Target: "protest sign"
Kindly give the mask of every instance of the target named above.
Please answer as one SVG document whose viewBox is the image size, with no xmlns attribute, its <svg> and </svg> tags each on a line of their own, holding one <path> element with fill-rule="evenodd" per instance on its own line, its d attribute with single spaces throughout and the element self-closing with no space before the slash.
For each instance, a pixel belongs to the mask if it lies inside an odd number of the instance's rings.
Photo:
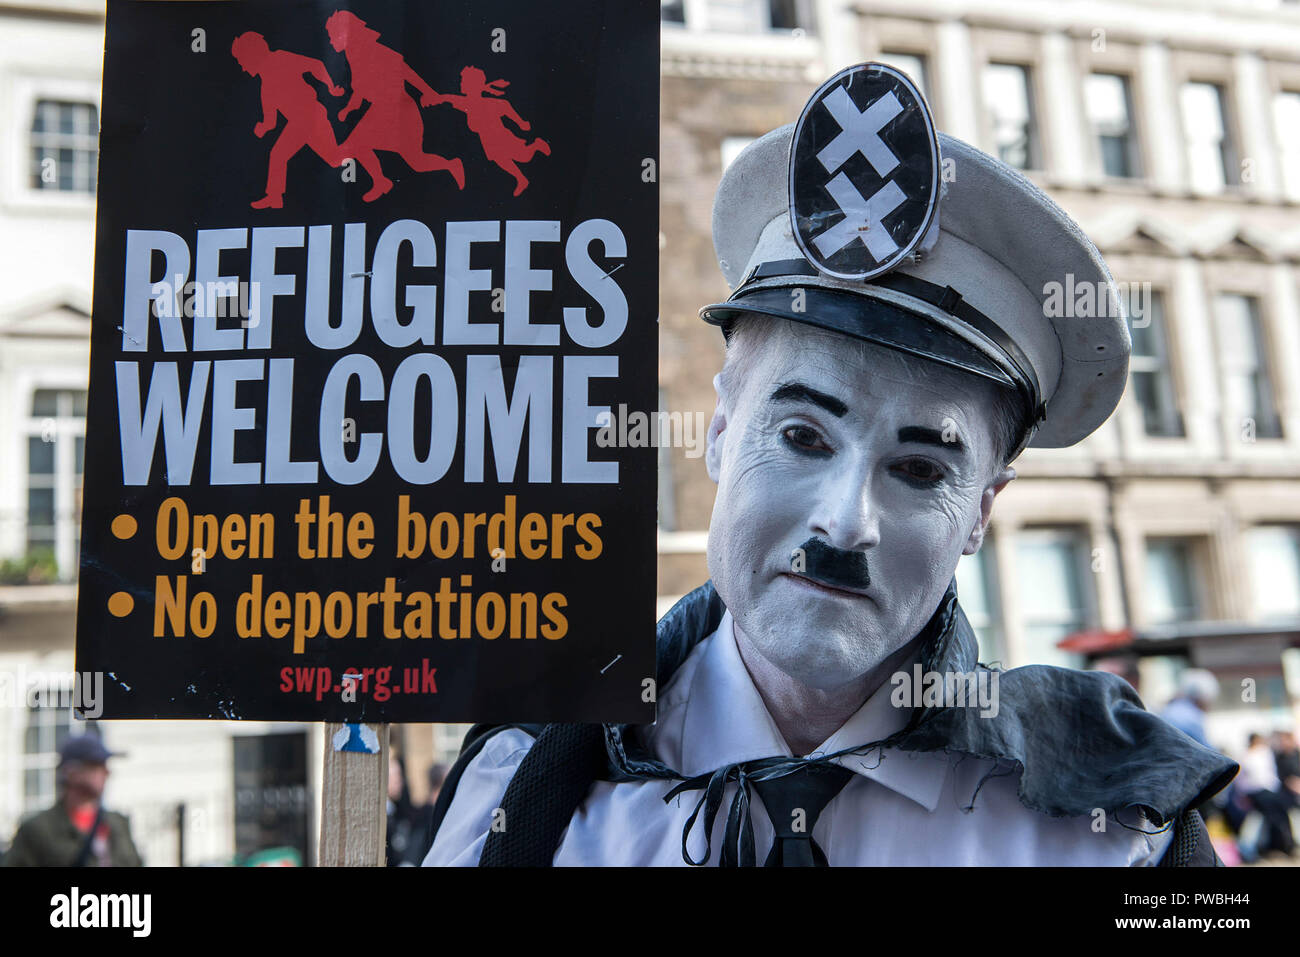
<svg viewBox="0 0 1300 957">
<path fill-rule="evenodd" d="M 492 0 L 464 5 L 378 2 L 110 3 L 107 23 L 76 667 L 104 673 L 103 717 L 363 721 L 645 721 L 653 719 L 656 458 L 648 444 L 600 442 L 601 411 L 655 408 L 657 363 L 658 16 L 649 2 Z"/>
</svg>

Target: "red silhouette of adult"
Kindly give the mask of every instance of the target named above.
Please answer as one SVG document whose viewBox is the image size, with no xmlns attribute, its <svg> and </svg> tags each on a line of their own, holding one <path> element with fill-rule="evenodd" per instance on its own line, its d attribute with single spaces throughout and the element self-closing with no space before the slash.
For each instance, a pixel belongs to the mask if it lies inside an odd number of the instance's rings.
<svg viewBox="0 0 1300 957">
<path fill-rule="evenodd" d="M 550 155 L 551 149 L 545 140 L 537 138 L 528 143 L 505 126 L 502 118 L 508 118 L 526 133 L 531 127 L 503 97 L 508 81 L 501 79 L 488 82 L 484 70 L 468 65 L 460 73 L 462 95 L 448 94 L 435 94 L 432 102 L 448 104 L 465 113 L 468 127 L 478 135 L 486 157 L 516 180 L 515 196 L 520 195 L 529 183 L 517 164 L 530 161 L 536 154 Z"/>
<path fill-rule="evenodd" d="M 423 120 L 416 103 L 406 90 L 408 82 L 422 92 L 424 105 L 432 105 L 437 94 L 405 61 L 402 55 L 378 42 L 379 34 L 351 11 L 337 11 L 326 20 L 326 29 L 334 49 L 345 54 L 351 70 L 351 99 L 338 115 L 342 121 L 365 101 L 370 106 L 341 147 L 343 155 L 355 157 L 371 177 L 373 187 L 362 196 L 366 202 L 373 201 L 390 190 L 393 184 L 383 171 L 375 151 L 397 152 L 414 171 L 448 170 L 459 188 L 464 188 L 464 167 L 459 157 L 449 160 L 439 155 L 425 152 L 423 146 Z"/>
<path fill-rule="evenodd" d="M 254 126 L 254 134 L 260 139 L 278 124 L 278 114 L 285 117 L 286 123 L 270 152 L 265 197 L 250 203 L 253 208 L 282 208 L 288 161 L 304 147 L 309 147 L 331 166 L 339 167 L 343 159 L 325 107 L 319 102 L 315 89 L 304 79 L 308 73 L 326 84 L 332 96 L 342 96 L 345 91 L 333 83 L 322 61 L 285 50 L 271 51 L 263 35 L 250 30 L 237 36 L 232 43 L 231 52 L 246 74 L 260 77 L 263 118 Z"/>
</svg>

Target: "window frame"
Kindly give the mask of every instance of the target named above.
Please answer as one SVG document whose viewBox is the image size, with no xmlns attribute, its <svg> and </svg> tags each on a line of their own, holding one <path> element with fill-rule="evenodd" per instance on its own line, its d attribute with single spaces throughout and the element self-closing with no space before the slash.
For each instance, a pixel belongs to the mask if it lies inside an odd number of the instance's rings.
<svg viewBox="0 0 1300 957">
<path fill-rule="evenodd" d="M 1179 124 L 1182 134 L 1182 148 L 1187 190 L 1196 197 L 1219 196 L 1241 189 L 1240 137 L 1232 95 L 1232 90 L 1228 82 L 1216 77 L 1202 78 L 1196 74 L 1180 80 L 1177 87 Z M 1216 91 L 1223 134 L 1218 150 L 1223 173 L 1223 182 L 1220 187 L 1210 190 L 1198 187 L 1192 177 L 1191 146 L 1183 103 L 1183 93 L 1189 86 L 1206 86 Z"/>
<path fill-rule="evenodd" d="M 1182 191 L 1186 196 L 1194 198 L 1215 197 L 1240 200 L 1254 195 L 1255 185 L 1242 182 L 1240 165 L 1244 150 L 1243 126 L 1239 108 L 1239 92 L 1234 55 L 1184 48 L 1171 50 L 1169 81 L 1177 131 L 1180 138 L 1178 149 Z M 1186 83 L 1208 83 L 1220 87 L 1225 135 L 1231 145 L 1232 162 L 1225 172 L 1226 186 L 1213 192 L 1204 192 L 1193 189 L 1188 154 L 1187 131 L 1182 110 L 1181 89 Z"/>
<path fill-rule="evenodd" d="M 1207 566 L 1209 544 L 1205 536 L 1194 534 L 1161 534 L 1157 532 L 1145 532 L 1142 537 L 1142 616 L 1145 626 L 1176 626 L 1207 619 L 1210 612 Z M 1150 580 L 1150 558 L 1152 545 L 1159 543 L 1176 543 L 1185 548 L 1187 585 L 1193 600 L 1190 617 L 1176 617 L 1157 621 L 1152 617 L 1149 588 Z"/>
<path fill-rule="evenodd" d="M 58 727 L 66 724 L 66 737 L 87 732 L 95 722 L 81 722 L 73 715 L 74 687 L 73 675 L 69 673 L 66 681 L 54 682 L 44 675 L 39 689 L 24 690 L 25 697 L 21 727 L 22 739 L 18 758 L 21 769 L 20 802 L 24 814 L 40 811 L 52 805 L 56 798 L 59 736 Z M 28 737 L 35 717 L 39 735 L 48 734 L 53 738 L 50 742 L 37 742 L 50 745 L 33 751 L 28 748 Z M 41 782 L 37 795 L 28 795 L 27 779 L 29 774 L 36 774 Z M 30 707 L 33 696 L 37 699 L 38 707 Z"/>
<path fill-rule="evenodd" d="M 1268 117 L 1278 163 L 1278 194 L 1285 201 L 1291 203 L 1300 203 L 1300 143 L 1295 151 L 1293 172 L 1288 175 L 1288 165 L 1285 161 L 1286 155 L 1283 149 L 1277 121 L 1277 103 L 1283 97 L 1294 97 L 1300 107 L 1300 85 L 1288 84 L 1276 89 L 1271 90 L 1268 108 Z"/>
<path fill-rule="evenodd" d="M 1034 542 L 1068 544 L 1073 554 L 1073 564 L 1080 595 L 1080 614 L 1076 631 L 1096 628 L 1099 621 L 1099 599 L 1096 576 L 1091 569 L 1090 529 L 1087 523 L 1028 523 L 1017 530 L 1013 546 L 1018 575 L 1021 558 L 1021 547 Z M 1018 613 L 1022 661 L 1016 664 L 1031 664 L 1040 663 L 1033 658 L 1029 638 L 1029 628 L 1036 626 L 1056 624 L 1056 622 L 1032 619 L 1022 599 L 1019 603 Z M 1083 656 L 1069 652 L 1060 652 L 1071 663 L 1070 667 L 1081 667 Z"/>
<path fill-rule="evenodd" d="M 87 392 L 85 380 L 73 382 L 64 377 L 36 376 L 21 385 L 17 392 L 21 402 L 16 432 L 21 451 L 20 509 L 22 517 L 22 529 L 18 542 L 21 555 L 29 554 L 29 491 L 32 486 L 27 440 L 45 435 L 47 420 L 52 422 L 56 441 L 53 481 L 55 491 L 54 552 L 60 580 L 68 582 L 77 580 L 79 570 L 80 510 L 75 462 L 75 445 L 77 437 L 82 440 L 81 487 L 84 491 L 86 416 L 62 415 L 62 406 L 56 416 L 38 416 L 33 413 L 34 398 L 39 391 L 70 392 Z"/>
<path fill-rule="evenodd" d="M 990 154 L 1001 159 L 1001 152 L 996 137 L 993 111 L 985 93 L 987 71 L 992 67 L 1011 67 L 1020 69 L 1024 73 L 1028 113 L 1028 137 L 1026 166 L 1020 167 L 1007 163 L 1023 173 L 1047 173 L 1049 163 L 1045 155 L 1046 145 L 1042 127 L 1042 112 L 1039 105 L 1041 99 L 1039 87 L 1040 68 L 1037 60 L 1018 56 L 991 55 L 980 63 L 978 77 L 978 93 L 981 106 L 981 121 Z"/>
<path fill-rule="evenodd" d="M 979 660 L 985 663 L 996 663 L 1008 668 L 1008 647 L 1002 598 L 1001 577 L 994 540 L 995 533 L 991 528 L 986 534 L 981 546 L 974 554 L 961 556 L 957 567 L 962 569 L 963 563 L 979 566 L 988 618 L 987 628 L 992 647 L 986 649 L 981 641 L 979 644 Z M 972 629 L 979 641 L 979 626 L 971 620 Z M 960 581 L 958 583 L 958 599 L 961 604 Z M 968 606 L 962 604 L 964 612 Z"/>
<path fill-rule="evenodd" d="M 43 213 L 62 211 L 94 214 L 96 193 L 33 188 L 30 183 L 31 136 L 37 103 L 43 100 L 84 103 L 94 106 L 99 125 L 102 129 L 102 108 L 99 75 L 55 75 L 23 74 L 7 76 L 5 84 L 8 102 L 8 113 L 14 134 L 10 139 L 6 154 L 8 172 L 0 183 L 0 190 L 5 206 L 21 211 L 31 210 Z M 95 162 L 98 168 L 99 152 L 97 143 Z"/>
<path fill-rule="evenodd" d="M 1240 414 L 1228 408 L 1228 375 L 1222 359 L 1224 352 L 1223 330 L 1217 314 L 1217 302 L 1220 296 L 1237 296 L 1253 303 L 1252 316 L 1257 337 L 1257 361 L 1267 381 L 1267 395 L 1270 401 L 1272 418 L 1279 431 L 1274 435 L 1262 435 L 1256 421 L 1255 442 L 1284 443 L 1289 440 L 1282 411 L 1283 405 L 1279 391 L 1278 364 L 1275 359 L 1271 312 L 1272 306 L 1268 296 L 1257 289 L 1244 289 L 1234 284 L 1211 287 L 1209 291 L 1208 310 L 1215 353 L 1219 360 L 1215 362 L 1220 398 L 1219 418 L 1227 432 L 1224 437 L 1231 448 L 1242 443 L 1233 441 L 1239 435 L 1242 419 Z"/>
<path fill-rule="evenodd" d="M 772 0 L 741 0 L 754 8 L 747 29 L 731 30 L 715 27 L 709 11 L 711 0 L 682 0 L 683 21 L 660 19 L 661 29 L 686 30 L 732 36 L 787 36 L 800 37 L 817 35 L 817 12 L 815 0 L 792 0 L 797 20 L 806 21 L 792 28 L 774 26 L 772 22 Z"/>
<path fill-rule="evenodd" d="M 1084 73 L 1081 81 L 1084 120 L 1088 125 L 1088 130 L 1095 156 L 1097 173 L 1103 180 L 1122 183 L 1140 183 L 1146 180 L 1146 172 L 1142 139 L 1142 125 L 1139 120 L 1135 90 L 1135 75 L 1130 71 L 1099 65 Z M 1130 171 L 1127 175 L 1116 176 L 1107 172 L 1105 168 L 1105 154 L 1101 147 L 1101 134 L 1089 114 L 1087 84 L 1093 75 L 1118 78 L 1122 85 L 1127 120 L 1126 153 Z"/>
<path fill-rule="evenodd" d="M 1283 532 L 1288 535 L 1297 554 L 1297 566 L 1300 566 L 1300 521 L 1289 519 L 1255 521 L 1242 530 L 1242 543 L 1249 555 L 1253 555 L 1257 552 L 1251 540 L 1255 533 L 1266 530 Z M 1259 585 L 1253 574 L 1254 569 L 1251 559 L 1247 558 L 1247 589 L 1249 593 L 1250 609 L 1249 618 L 1254 621 L 1263 622 L 1282 621 L 1291 622 L 1300 614 L 1300 610 L 1267 614 L 1262 611 L 1257 590 Z M 1296 581 L 1296 589 L 1300 594 L 1300 581 Z"/>
<path fill-rule="evenodd" d="M 1151 291 L 1161 304 L 1159 311 L 1159 345 L 1164 355 L 1154 357 L 1158 367 L 1151 370 L 1134 368 L 1135 362 L 1149 358 L 1132 353 L 1130 357 L 1129 376 L 1133 395 L 1132 400 L 1137 412 L 1137 429 L 1144 440 L 1161 442 L 1172 441 L 1183 442 L 1187 440 L 1188 434 L 1179 370 L 1178 355 L 1169 323 L 1171 290 L 1165 286 L 1152 283 Z M 1153 374 L 1159 376 L 1162 384 L 1161 391 L 1169 405 L 1166 424 L 1176 424 L 1176 430 L 1156 433 L 1147 430 L 1146 412 L 1133 386 L 1135 374 Z"/>
</svg>

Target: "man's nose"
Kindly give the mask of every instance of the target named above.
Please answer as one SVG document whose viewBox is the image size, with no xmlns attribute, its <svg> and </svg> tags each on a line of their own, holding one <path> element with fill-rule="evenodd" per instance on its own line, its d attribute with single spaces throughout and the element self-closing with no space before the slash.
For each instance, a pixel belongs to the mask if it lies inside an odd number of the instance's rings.
<svg viewBox="0 0 1300 957">
<path fill-rule="evenodd" d="M 870 470 L 864 463 L 840 468 L 823 486 L 811 517 L 810 530 L 835 547 L 847 551 L 873 547 L 880 542 L 879 515 L 871 483 Z"/>
</svg>

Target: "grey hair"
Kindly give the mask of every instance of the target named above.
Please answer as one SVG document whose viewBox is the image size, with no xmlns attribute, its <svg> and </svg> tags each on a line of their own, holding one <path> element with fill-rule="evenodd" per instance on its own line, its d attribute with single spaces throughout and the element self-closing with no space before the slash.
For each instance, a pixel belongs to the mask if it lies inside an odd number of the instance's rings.
<svg viewBox="0 0 1300 957">
<path fill-rule="evenodd" d="M 769 344 L 796 335 L 795 320 L 755 313 L 744 313 L 732 322 L 728 331 L 725 359 L 719 375 L 719 385 L 723 396 L 731 403 L 739 393 L 738 386 L 751 374 L 764 347 Z M 1018 454 L 1024 431 L 1024 413 L 1021 400 L 1013 390 L 988 380 L 979 379 L 990 387 L 993 438 L 998 472 Z M 888 350 L 910 371 L 934 375 L 931 368 L 919 369 L 915 363 L 926 361 L 897 350 Z M 954 368 L 951 373 L 960 377 L 973 375 Z M 825 335 L 840 335 L 826 329 Z M 809 327 L 818 332 L 824 332 L 818 327 Z"/>
</svg>

